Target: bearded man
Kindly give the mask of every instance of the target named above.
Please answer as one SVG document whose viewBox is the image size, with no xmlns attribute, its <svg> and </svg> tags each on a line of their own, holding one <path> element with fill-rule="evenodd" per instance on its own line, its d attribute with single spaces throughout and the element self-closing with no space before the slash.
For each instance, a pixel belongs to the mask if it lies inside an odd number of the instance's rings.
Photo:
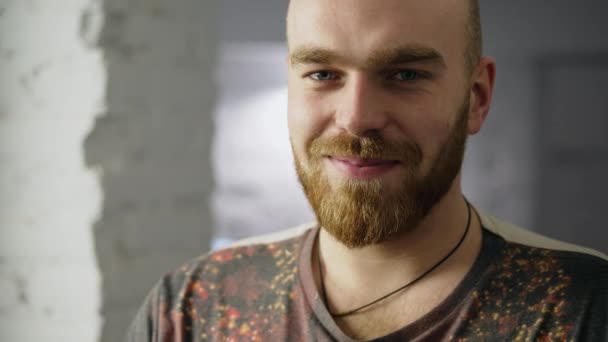
<svg viewBox="0 0 608 342">
<path fill-rule="evenodd" d="M 479 132 L 490 109 L 496 67 L 493 59 L 481 56 L 481 32 L 477 0 L 291 0 L 288 16 L 289 80 L 289 130 L 297 174 L 319 222 L 272 236 L 245 241 L 235 246 L 202 256 L 163 278 L 146 299 L 129 332 L 129 341 L 356 341 L 512 341 L 516 340 L 603 341 L 608 340 L 608 261 L 599 253 L 537 236 L 477 211 L 461 194 L 461 169 L 467 136 Z"/>
</svg>

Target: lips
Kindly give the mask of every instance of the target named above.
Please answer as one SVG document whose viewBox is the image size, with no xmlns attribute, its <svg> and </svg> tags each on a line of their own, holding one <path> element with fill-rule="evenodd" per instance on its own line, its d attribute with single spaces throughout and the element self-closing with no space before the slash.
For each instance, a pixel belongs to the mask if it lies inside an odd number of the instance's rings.
<svg viewBox="0 0 608 342">
<path fill-rule="evenodd" d="M 329 156 L 327 157 L 331 164 L 345 176 L 352 179 L 363 180 L 368 180 L 380 177 L 387 173 L 397 166 L 399 162 L 395 160 L 369 159 L 335 156 Z"/>
<path fill-rule="evenodd" d="M 348 158 L 346 157 L 329 157 L 340 162 L 349 164 L 354 166 L 361 167 L 379 166 L 386 165 L 393 165 L 399 162 L 393 160 L 371 159 Z"/>
</svg>

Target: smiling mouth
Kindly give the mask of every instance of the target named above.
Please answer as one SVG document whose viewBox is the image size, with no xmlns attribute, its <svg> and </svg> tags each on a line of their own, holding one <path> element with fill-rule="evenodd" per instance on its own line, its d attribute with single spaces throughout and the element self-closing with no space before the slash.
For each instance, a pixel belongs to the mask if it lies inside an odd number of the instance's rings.
<svg viewBox="0 0 608 342">
<path fill-rule="evenodd" d="M 393 165 L 399 163 L 398 161 L 394 160 L 372 159 L 353 158 L 347 157 L 331 156 L 327 156 L 331 159 L 358 167 L 368 167 L 388 165 Z"/>
<path fill-rule="evenodd" d="M 332 156 L 327 156 L 329 162 L 343 174 L 349 178 L 361 180 L 368 180 L 382 176 L 400 164 L 400 162 L 396 160 L 372 159 L 368 159 L 352 157 Z"/>
</svg>

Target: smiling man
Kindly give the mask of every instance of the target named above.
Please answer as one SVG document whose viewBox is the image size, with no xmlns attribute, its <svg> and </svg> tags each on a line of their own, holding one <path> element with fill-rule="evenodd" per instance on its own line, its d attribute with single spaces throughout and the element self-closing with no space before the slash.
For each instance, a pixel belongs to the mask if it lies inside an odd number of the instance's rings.
<svg viewBox="0 0 608 342">
<path fill-rule="evenodd" d="M 608 262 L 599 253 L 534 235 L 482 213 L 467 202 L 461 191 L 461 169 L 467 137 L 480 131 L 490 107 L 496 67 L 492 58 L 482 57 L 478 2 L 465 0 L 292 0 L 288 14 L 289 128 L 296 170 L 318 222 L 274 235 L 241 242 L 236 246 L 205 255 L 163 278 L 146 299 L 129 332 L 130 341 L 345 341 L 364 340 L 387 341 L 510 341 L 515 340 L 606 341 L 608 325 Z"/>
</svg>

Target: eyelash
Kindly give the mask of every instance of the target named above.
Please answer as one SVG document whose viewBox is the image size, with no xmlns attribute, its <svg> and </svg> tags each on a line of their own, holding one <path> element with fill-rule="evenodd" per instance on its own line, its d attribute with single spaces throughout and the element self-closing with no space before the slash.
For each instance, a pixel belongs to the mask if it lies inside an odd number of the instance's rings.
<svg viewBox="0 0 608 342">
<path fill-rule="evenodd" d="M 429 73 L 421 71 L 409 69 L 403 69 L 405 70 L 400 70 L 396 72 L 391 71 L 385 73 L 389 80 L 395 80 L 401 82 L 412 82 L 418 80 L 424 79 L 428 79 L 432 76 Z M 338 73 L 336 72 L 324 70 L 312 72 L 304 76 L 307 78 L 309 78 L 316 82 L 327 82 L 334 81 L 338 77 Z M 401 80 L 395 79 L 396 76 L 403 73 L 413 73 L 416 77 L 413 79 L 405 79 Z M 332 77 L 329 79 L 316 79 L 314 75 L 318 76 L 320 74 L 327 74 L 327 76 Z"/>
<path fill-rule="evenodd" d="M 429 78 L 429 74 L 421 71 L 415 70 L 405 69 L 407 70 L 401 70 L 395 73 L 391 73 L 391 77 L 394 77 L 400 74 L 407 73 L 413 73 L 415 77 L 414 79 L 410 79 L 398 80 L 401 81 L 412 81 L 424 79 Z"/>
<path fill-rule="evenodd" d="M 320 71 L 315 71 L 305 76 L 315 81 L 321 82 L 325 82 L 333 80 L 337 77 L 337 73 L 335 72 L 322 70 Z M 325 80 L 317 79 L 313 76 L 320 74 L 328 74 L 332 76 L 332 78 L 328 80 Z"/>
</svg>

